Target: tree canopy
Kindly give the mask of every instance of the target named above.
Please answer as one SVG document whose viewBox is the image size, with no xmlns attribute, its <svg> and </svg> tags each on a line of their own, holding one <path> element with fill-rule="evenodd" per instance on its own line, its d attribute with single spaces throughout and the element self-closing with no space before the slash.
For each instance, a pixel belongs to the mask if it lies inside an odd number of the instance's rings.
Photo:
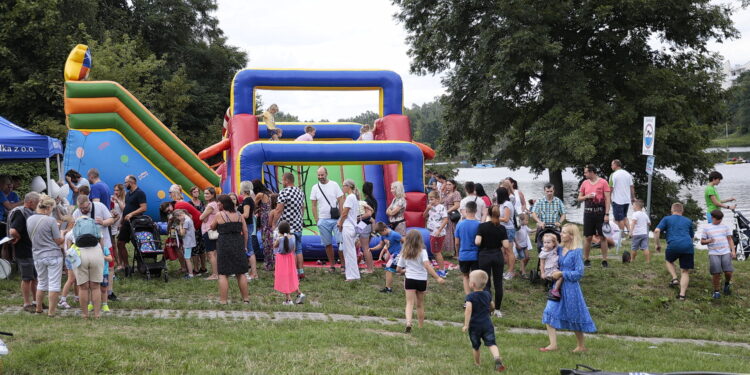
<svg viewBox="0 0 750 375">
<path fill-rule="evenodd" d="M 199 150 L 219 140 L 223 116 L 229 104 L 229 89 L 233 75 L 247 64 L 247 55 L 236 47 L 228 46 L 216 19 L 211 13 L 217 9 L 215 0 L 52 0 L 22 1 L 11 0 L 0 2 L 0 114 L 23 127 L 64 140 L 67 132 L 63 107 L 63 67 L 69 52 L 77 44 L 87 44 L 91 48 L 93 61 L 90 79 L 111 80 L 117 81 L 130 91 L 167 126 L 194 150 Z M 23 168 L 23 175 L 34 175 L 37 167 Z M 8 168 L 0 167 L 1 174 Z"/>
<path fill-rule="evenodd" d="M 722 120 L 723 110 L 719 56 L 708 52 L 707 44 L 711 39 L 720 41 L 738 36 L 730 18 L 731 8 L 705 0 L 681 1 L 640 0 L 622 1 L 601 0 L 502 1 L 393 0 L 401 9 L 395 16 L 407 29 L 412 72 L 421 74 L 445 72 L 443 83 L 448 92 L 441 101 L 445 120 L 440 144 L 443 152 L 455 154 L 464 149 L 492 156 L 513 166 L 528 166 L 538 173 L 548 169 L 558 176 L 561 169 L 593 163 L 608 171 L 611 159 L 619 158 L 641 181 L 645 179 L 645 158 L 640 155 L 643 116 L 657 116 L 656 147 L 656 167 L 674 169 L 685 182 L 696 180 L 713 165 L 712 155 L 702 152 L 709 143 L 714 125 Z"/>
<path fill-rule="evenodd" d="M 750 133 L 750 72 L 744 72 L 735 80 L 733 86 L 728 90 L 727 101 L 729 120 L 732 132 L 739 135 Z"/>
</svg>

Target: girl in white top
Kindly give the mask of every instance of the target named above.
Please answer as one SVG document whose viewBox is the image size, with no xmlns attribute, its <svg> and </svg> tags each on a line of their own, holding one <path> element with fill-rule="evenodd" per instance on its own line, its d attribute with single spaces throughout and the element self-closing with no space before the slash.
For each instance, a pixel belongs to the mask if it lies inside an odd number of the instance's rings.
<svg viewBox="0 0 750 375">
<path fill-rule="evenodd" d="M 361 134 L 358 140 L 363 141 L 373 141 L 374 139 L 374 135 L 375 125 L 373 122 L 373 125 L 368 125 L 366 124 L 361 126 L 360 133 Z"/>
<path fill-rule="evenodd" d="M 428 273 L 441 285 L 446 281 L 440 277 L 433 268 L 429 260 L 420 231 L 414 230 L 410 230 L 407 234 L 404 243 L 398 262 L 397 272 L 401 274 L 405 274 L 405 280 L 404 285 L 406 300 L 405 314 L 406 320 L 406 327 L 405 332 L 410 334 L 412 326 L 412 316 L 415 303 L 416 304 L 418 319 L 418 327 L 422 328 L 425 314 L 424 309 L 424 297 L 426 290 Z"/>
</svg>

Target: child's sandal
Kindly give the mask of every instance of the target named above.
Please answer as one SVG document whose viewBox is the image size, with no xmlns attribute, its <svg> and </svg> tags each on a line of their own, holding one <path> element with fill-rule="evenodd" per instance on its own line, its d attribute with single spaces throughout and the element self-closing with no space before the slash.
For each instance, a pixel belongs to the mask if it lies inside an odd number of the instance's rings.
<svg viewBox="0 0 750 375">
<path fill-rule="evenodd" d="M 678 279 L 674 278 L 673 278 L 670 283 L 669 286 L 672 287 L 678 286 L 680 283 Z"/>
</svg>

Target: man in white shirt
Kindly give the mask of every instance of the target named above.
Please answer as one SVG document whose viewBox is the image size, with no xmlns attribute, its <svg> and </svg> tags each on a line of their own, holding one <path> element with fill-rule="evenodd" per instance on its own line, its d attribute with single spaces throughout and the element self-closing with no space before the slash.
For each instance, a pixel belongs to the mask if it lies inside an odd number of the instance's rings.
<svg viewBox="0 0 750 375">
<path fill-rule="evenodd" d="M 328 179 L 328 170 L 324 167 L 320 167 L 317 172 L 318 179 L 319 183 L 313 186 L 309 195 L 312 206 L 312 211 L 317 224 L 320 235 L 321 242 L 325 247 L 331 271 L 335 271 L 334 264 L 333 241 L 337 236 L 337 221 L 342 211 L 344 198 L 343 192 L 337 183 Z M 333 218 L 331 215 L 332 208 L 336 208 L 337 212 L 339 216 Z"/>
<path fill-rule="evenodd" d="M 627 214 L 629 206 L 635 199 L 635 193 L 633 179 L 632 175 L 622 168 L 622 164 L 620 160 L 616 159 L 611 162 L 611 167 L 614 171 L 610 177 L 609 183 L 612 190 L 611 194 L 612 198 L 612 210 L 614 219 L 621 231 L 628 227 L 628 223 Z"/>
<path fill-rule="evenodd" d="M 487 215 L 487 209 L 486 204 L 482 198 L 478 197 L 475 193 L 475 183 L 471 181 L 466 181 L 464 186 L 467 196 L 460 201 L 459 211 L 461 214 L 461 219 L 465 219 L 466 215 L 465 211 L 466 203 L 470 202 L 475 202 L 477 206 L 476 215 L 480 222 L 484 222 Z"/>
</svg>

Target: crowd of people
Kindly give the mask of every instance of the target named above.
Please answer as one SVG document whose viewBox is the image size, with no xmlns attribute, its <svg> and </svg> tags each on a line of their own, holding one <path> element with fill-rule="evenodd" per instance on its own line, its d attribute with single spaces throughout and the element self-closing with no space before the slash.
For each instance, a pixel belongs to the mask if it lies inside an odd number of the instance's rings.
<svg viewBox="0 0 750 375">
<path fill-rule="evenodd" d="M 264 270 L 273 271 L 274 289 L 284 296 L 284 305 L 302 304 L 306 299 L 299 282 L 305 278 L 302 235 L 306 196 L 309 200 L 331 272 L 337 273 L 338 262 L 346 282 L 354 282 L 375 270 L 376 260 L 384 262 L 385 286 L 380 292 L 393 293 L 394 274 L 404 274 L 406 332 L 411 332 L 413 309 L 417 309 L 418 327 L 424 322 L 424 299 L 429 276 L 442 284 L 452 268 L 446 257 L 457 259 L 465 296 L 466 324 L 478 364 L 480 340 L 490 347 L 498 368 L 503 367 L 488 321 L 490 315 L 502 318 L 503 280 L 529 277 L 530 250 L 537 246 L 540 276 L 549 282 L 548 302 L 541 318 L 549 333 L 549 344 L 540 351 L 557 350 L 556 329 L 575 331 L 578 351 L 586 350 L 583 333 L 596 331 L 579 284 L 586 267 L 591 267 L 591 244 L 598 238 L 601 249 L 601 266 L 607 269 L 610 213 L 622 233 L 630 233 L 634 260 L 640 250 L 650 262 L 649 241 L 650 219 L 635 194 L 632 176 L 614 159 L 609 183 L 592 165 L 586 165 L 577 200 L 583 203 L 583 231 L 566 221 L 566 207 L 551 184 L 544 185 L 544 197 L 528 203 L 514 178 L 503 179 L 490 197 L 481 184 L 468 181 L 463 184 L 463 198 L 456 181 L 428 171 L 428 203 L 423 215 L 434 262 L 430 258 L 420 231 L 407 229 L 405 218 L 406 202 L 403 184 L 397 181 L 389 187 L 393 197 L 388 207 L 379 208 L 370 181 L 359 187 L 350 179 L 341 184 L 329 179 L 326 167 L 317 169 L 317 182 L 306 192 L 299 188 L 294 173 L 283 173 L 281 190 L 273 193 L 259 180 L 241 182 L 238 194 L 217 194 L 216 188 L 190 187 L 188 200 L 178 184 L 169 189 L 171 200 L 159 206 L 167 221 L 168 237 L 175 240 L 180 270 L 186 280 L 205 275 L 205 280 L 218 280 L 219 304 L 229 303 L 229 278 L 236 278 L 243 303 L 251 303 L 247 283 L 259 277 L 258 264 L 262 257 Z M 132 274 L 127 247 L 134 235 L 128 222 L 148 211 L 148 201 L 135 176 L 129 175 L 112 190 L 92 168 L 84 179 L 76 170 L 67 171 L 65 183 L 71 188 L 74 205 L 62 197 L 29 192 L 22 200 L 12 191 L 19 187 L 12 178 L 0 177 L 0 210 L 12 241 L 11 254 L 5 249 L 2 256 L 14 258 L 20 271 L 24 310 L 34 313 L 44 312 L 44 293 L 48 293 L 48 315 L 55 316 L 57 308 L 69 309 L 68 294 L 73 291 L 84 319 L 110 310 L 107 302 L 118 299 L 113 290 L 115 273 Z M 723 178 L 718 172 L 711 172 L 706 192 L 710 224 L 701 235 L 701 243 L 708 245 L 714 299 L 731 293 L 732 258 L 736 256 L 729 228 L 721 224 L 728 199 L 721 201 L 715 188 Z M 674 203 L 671 215 L 663 218 L 655 228 L 656 250 L 660 251 L 659 235 L 667 233 L 666 267 L 671 277 L 670 286 L 679 287 L 678 300 L 685 300 L 690 270 L 694 268 L 693 222 L 683 216 L 682 204 Z M 388 223 L 375 220 L 378 209 L 384 209 Z M 377 246 L 369 247 L 372 236 L 380 237 Z M 534 232 L 528 228 L 530 218 L 537 224 Z M 678 278 L 675 263 L 678 259 L 681 274 Z M 629 221 L 628 211 L 632 203 L 634 212 Z M 316 130 L 305 131 L 311 139 Z M 66 283 L 61 282 L 67 268 Z"/>
</svg>

